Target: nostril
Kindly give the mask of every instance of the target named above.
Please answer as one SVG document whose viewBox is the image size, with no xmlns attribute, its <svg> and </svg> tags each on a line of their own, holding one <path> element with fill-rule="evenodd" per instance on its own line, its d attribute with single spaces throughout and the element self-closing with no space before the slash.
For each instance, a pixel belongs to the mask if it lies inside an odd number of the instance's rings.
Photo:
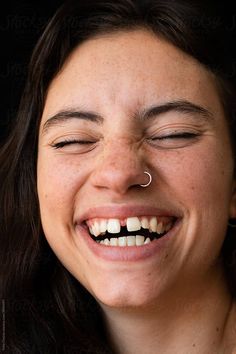
<svg viewBox="0 0 236 354">
<path fill-rule="evenodd" d="M 91 176 L 92 180 L 94 186 L 112 189 L 121 193 L 126 192 L 131 186 L 135 186 L 145 184 L 149 181 L 147 176 L 144 175 L 144 171 L 143 162 L 139 155 L 137 151 L 130 146 L 124 149 L 121 144 L 112 143 L 113 145 L 110 144 L 106 146 L 106 151 L 103 152 L 103 155 L 99 162 L 95 167 Z M 124 143 L 123 145 L 128 143 Z"/>
<path fill-rule="evenodd" d="M 144 188 L 149 186 L 152 181 L 152 177 L 150 172 L 141 170 L 136 168 L 136 171 L 130 167 L 132 166 L 125 167 L 125 165 L 121 168 L 114 167 L 113 165 L 108 165 L 112 168 L 105 167 L 95 171 L 92 177 L 92 181 L 93 185 L 97 188 L 104 188 L 112 190 L 120 194 L 125 194 L 131 187 L 135 187 L 140 186 Z"/>
</svg>

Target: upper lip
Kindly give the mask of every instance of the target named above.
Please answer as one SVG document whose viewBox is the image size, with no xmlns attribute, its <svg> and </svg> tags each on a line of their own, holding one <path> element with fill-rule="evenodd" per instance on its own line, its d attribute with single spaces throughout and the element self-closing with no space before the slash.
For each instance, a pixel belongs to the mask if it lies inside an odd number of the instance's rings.
<svg viewBox="0 0 236 354">
<path fill-rule="evenodd" d="M 133 204 L 117 205 L 112 204 L 112 205 L 107 204 L 107 205 L 93 207 L 89 208 L 82 213 L 76 220 L 75 224 L 81 224 L 87 220 L 95 218 L 111 219 L 109 218 L 124 219 L 129 217 L 138 216 L 158 216 L 173 217 L 177 218 L 181 217 L 180 212 L 171 208 L 160 208 L 158 207 Z"/>
</svg>

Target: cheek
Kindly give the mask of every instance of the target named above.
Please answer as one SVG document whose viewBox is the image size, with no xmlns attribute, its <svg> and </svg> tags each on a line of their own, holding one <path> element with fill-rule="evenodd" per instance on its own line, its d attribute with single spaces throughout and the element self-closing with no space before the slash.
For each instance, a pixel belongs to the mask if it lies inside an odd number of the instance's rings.
<svg viewBox="0 0 236 354">
<path fill-rule="evenodd" d="M 82 170 L 77 164 L 76 166 L 70 161 L 63 161 L 62 156 L 53 157 L 39 156 L 38 163 L 38 179 L 37 184 L 40 207 L 42 218 L 49 218 L 53 215 L 54 217 L 59 216 L 72 217 L 72 213 L 74 209 L 74 202 L 77 194 L 80 189 L 84 179 L 83 177 Z"/>
<path fill-rule="evenodd" d="M 181 151 L 174 153 L 165 165 L 163 172 L 165 174 L 164 178 L 167 182 L 167 185 L 175 191 L 175 197 L 179 197 L 182 202 L 197 203 L 200 208 L 206 208 L 209 204 L 219 203 L 224 206 L 224 201 L 229 202 L 231 194 L 232 179 L 233 171 L 233 164 L 229 157 L 229 152 L 220 151 L 219 147 L 209 146 L 207 149 L 203 148 L 196 149 L 182 154 Z"/>
</svg>

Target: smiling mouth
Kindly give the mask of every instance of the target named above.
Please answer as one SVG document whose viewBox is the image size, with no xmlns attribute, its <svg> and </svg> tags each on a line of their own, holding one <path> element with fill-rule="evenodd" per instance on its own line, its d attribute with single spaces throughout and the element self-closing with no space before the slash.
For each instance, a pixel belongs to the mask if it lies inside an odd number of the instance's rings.
<svg viewBox="0 0 236 354">
<path fill-rule="evenodd" d="M 100 245 L 122 247 L 129 246 L 143 246 L 163 237 L 172 229 L 177 219 L 176 217 L 169 217 L 143 216 L 141 217 L 130 217 L 121 220 L 116 218 L 108 219 L 90 219 L 85 222 L 89 232 L 90 237 Z"/>
</svg>

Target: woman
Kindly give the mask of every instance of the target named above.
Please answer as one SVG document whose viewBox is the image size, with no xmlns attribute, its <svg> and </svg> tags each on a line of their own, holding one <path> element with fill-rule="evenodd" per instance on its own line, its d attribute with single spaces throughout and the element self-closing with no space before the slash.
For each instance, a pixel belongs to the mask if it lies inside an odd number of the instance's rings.
<svg viewBox="0 0 236 354">
<path fill-rule="evenodd" d="M 233 228 L 236 215 L 236 199 L 234 174 L 235 134 L 235 82 L 230 37 L 233 33 L 213 11 L 213 7 L 186 1 L 91 0 L 68 2 L 55 14 L 33 52 L 28 79 L 18 116 L 11 136 L 1 152 L 1 224 L 2 296 L 6 309 L 6 349 L 11 353 L 119 353 L 131 354 L 176 353 L 236 353 L 236 312 L 235 308 L 236 280 L 236 236 Z M 221 20 L 213 26 L 212 18 Z"/>
</svg>

